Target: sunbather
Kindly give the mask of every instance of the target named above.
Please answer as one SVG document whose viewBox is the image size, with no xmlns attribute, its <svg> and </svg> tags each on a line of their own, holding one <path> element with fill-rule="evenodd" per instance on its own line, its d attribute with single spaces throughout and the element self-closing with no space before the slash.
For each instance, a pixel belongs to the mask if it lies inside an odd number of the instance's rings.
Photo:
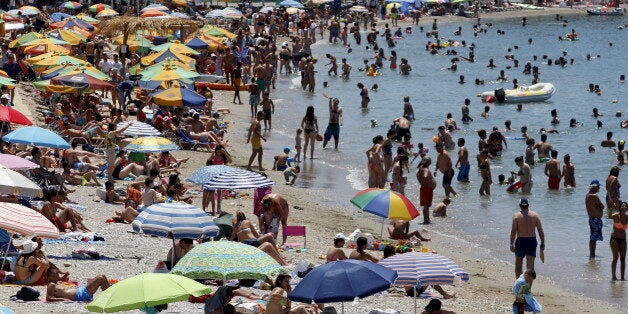
<svg viewBox="0 0 628 314">
<path fill-rule="evenodd" d="M 37 253 L 38 249 L 38 244 L 33 241 L 27 241 L 22 246 L 22 251 L 18 258 L 16 263 L 14 284 L 23 285 L 36 285 L 45 283 L 45 273 L 50 266 L 47 260 Z"/>
<path fill-rule="evenodd" d="M 107 278 L 103 275 L 99 275 L 94 278 L 86 285 L 75 287 L 69 286 L 62 284 L 50 283 L 47 289 L 46 302 L 65 301 L 78 301 L 85 302 L 92 301 L 95 293 L 100 289 L 104 291 L 110 287 L 110 284 Z"/>
<path fill-rule="evenodd" d="M 66 161 L 62 162 L 63 171 L 61 175 L 63 179 L 71 185 L 90 186 L 101 186 L 97 179 L 94 171 L 90 170 L 85 171 L 81 172 L 82 171 L 72 169 L 71 165 Z"/>
<path fill-rule="evenodd" d="M 47 218 L 58 228 L 61 233 L 66 231 L 68 221 L 71 225 L 71 231 L 80 231 L 91 232 L 83 223 L 83 219 L 79 213 L 75 210 L 62 204 L 65 200 L 65 196 L 64 192 L 51 189 L 49 189 L 44 191 L 44 199 L 45 201 L 41 209 L 41 214 Z"/>
<path fill-rule="evenodd" d="M 139 214 L 137 210 L 137 205 L 136 201 L 127 198 L 125 201 L 125 209 L 121 212 L 115 211 L 116 217 L 113 219 L 118 221 L 116 222 L 131 223 L 132 223 Z"/>
<path fill-rule="evenodd" d="M 237 211 L 234 225 L 230 240 L 234 241 L 235 240 L 248 245 L 254 246 L 265 252 L 283 266 L 287 265 L 287 263 L 283 257 L 279 253 L 276 247 L 274 237 L 270 233 L 260 236 L 250 221 L 247 220 L 245 215 L 242 211 Z"/>
</svg>

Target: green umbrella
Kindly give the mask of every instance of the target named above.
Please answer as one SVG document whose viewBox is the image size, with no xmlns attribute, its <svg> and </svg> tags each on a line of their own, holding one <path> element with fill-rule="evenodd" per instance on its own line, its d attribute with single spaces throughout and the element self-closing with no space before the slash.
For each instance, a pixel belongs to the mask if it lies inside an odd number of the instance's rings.
<svg viewBox="0 0 628 314">
<path fill-rule="evenodd" d="M 451 3 L 452 4 L 457 4 L 466 2 L 470 2 L 473 0 L 452 0 Z"/>
<path fill-rule="evenodd" d="M 234 241 L 215 241 L 213 242 L 207 242 L 196 246 L 181 259 L 172 270 L 171 273 L 178 274 L 195 279 L 221 279 L 224 281 L 231 279 L 253 279 L 264 280 L 268 277 L 272 277 L 282 273 L 286 273 L 285 269 L 266 253 L 255 247 Z"/>
<path fill-rule="evenodd" d="M 0 86 L 2 86 L 15 87 L 16 85 L 15 80 L 12 79 L 7 77 L 1 76 L 0 77 Z"/>
<path fill-rule="evenodd" d="M 142 78 L 141 80 L 146 81 L 164 81 L 182 79 L 194 78 L 199 76 L 199 73 L 195 71 L 191 71 L 179 66 L 166 64 L 162 66 L 158 67 L 147 68 L 141 72 Z"/>
<path fill-rule="evenodd" d="M 127 311 L 152 307 L 159 305 L 188 300 L 190 295 L 197 297 L 211 293 L 210 288 L 191 279 L 181 276 L 171 274 L 151 273 L 146 273 L 120 281 L 101 293 L 90 303 L 86 307 L 89 311 L 96 312 L 110 312 Z"/>
<path fill-rule="evenodd" d="M 177 41 L 174 42 L 170 42 L 155 46 L 151 48 L 151 50 L 159 52 L 169 50 L 174 53 L 186 54 L 190 54 L 197 55 L 201 53 Z"/>
</svg>

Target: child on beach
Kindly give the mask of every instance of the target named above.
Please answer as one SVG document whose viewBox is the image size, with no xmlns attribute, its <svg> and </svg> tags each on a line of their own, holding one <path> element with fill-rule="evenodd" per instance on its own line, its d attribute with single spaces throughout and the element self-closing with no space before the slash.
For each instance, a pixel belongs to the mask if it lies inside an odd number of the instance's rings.
<svg viewBox="0 0 628 314">
<path fill-rule="evenodd" d="M 287 169 L 290 165 L 290 161 L 288 159 L 290 151 L 290 149 L 286 147 L 285 149 L 284 147 L 283 153 L 277 154 L 274 158 L 273 170 L 283 171 Z"/>
<path fill-rule="evenodd" d="M 300 171 L 300 167 L 298 165 L 294 167 L 289 167 L 283 171 L 283 174 L 287 185 L 294 185 L 295 181 L 296 181 L 297 175 Z"/>
<path fill-rule="evenodd" d="M 300 128 L 299 127 L 296 131 L 295 142 L 295 147 L 296 153 L 294 158 L 294 162 L 300 162 L 300 158 L 302 145 L 302 134 L 303 130 Z"/>
</svg>

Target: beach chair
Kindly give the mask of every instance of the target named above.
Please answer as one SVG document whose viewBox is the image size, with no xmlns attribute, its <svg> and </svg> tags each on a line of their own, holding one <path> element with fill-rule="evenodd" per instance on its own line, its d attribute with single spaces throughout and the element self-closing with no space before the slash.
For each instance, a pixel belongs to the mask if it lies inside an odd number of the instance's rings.
<svg viewBox="0 0 628 314">
<path fill-rule="evenodd" d="M 286 248 L 287 247 L 299 247 L 306 248 L 306 226 L 284 226 L 283 229 L 283 235 L 288 237 L 289 236 L 302 236 L 303 238 L 303 242 L 295 242 L 285 243 Z"/>
<path fill-rule="evenodd" d="M 13 246 L 10 235 L 9 234 L 6 230 L 2 229 L 0 229 L 0 250 L 2 253 L 2 257 L 3 257 L 8 248 L 8 256 L 14 256 L 19 254 L 18 250 Z"/>
<path fill-rule="evenodd" d="M 179 146 L 184 147 L 184 145 L 189 147 L 190 151 L 191 150 L 197 149 L 198 146 L 202 146 L 207 147 L 208 151 L 209 150 L 214 146 L 215 146 L 213 143 L 209 142 L 203 142 L 195 140 L 190 139 L 187 135 L 181 128 L 177 129 L 176 134 L 179 144 Z"/>
</svg>

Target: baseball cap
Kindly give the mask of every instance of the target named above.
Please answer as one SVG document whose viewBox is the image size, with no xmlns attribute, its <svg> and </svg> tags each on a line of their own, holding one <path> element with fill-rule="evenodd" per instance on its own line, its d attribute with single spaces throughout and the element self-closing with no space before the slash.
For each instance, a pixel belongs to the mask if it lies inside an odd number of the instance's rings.
<svg viewBox="0 0 628 314">
<path fill-rule="evenodd" d="M 0 96 L 0 99 L 5 99 L 10 100 L 10 96 L 7 94 L 2 94 L 2 96 Z"/>
<path fill-rule="evenodd" d="M 519 205 L 522 206 L 529 206 L 529 203 L 527 198 L 521 198 L 520 201 Z"/>
<path fill-rule="evenodd" d="M 23 249 L 22 250 L 22 254 L 29 254 L 36 250 L 39 244 L 31 240 L 26 240 L 22 245 Z"/>
<path fill-rule="evenodd" d="M 590 183 L 590 185 L 595 185 L 599 186 L 601 185 L 599 181 L 600 180 L 594 179 L 596 180 L 592 180 Z"/>
<path fill-rule="evenodd" d="M 346 242 L 347 238 L 348 237 L 345 237 L 343 233 L 339 233 L 334 236 L 334 240 L 339 239 L 345 240 Z"/>
<path fill-rule="evenodd" d="M 291 151 L 290 148 L 286 147 L 283 149 L 284 152 L 289 153 Z"/>
</svg>

